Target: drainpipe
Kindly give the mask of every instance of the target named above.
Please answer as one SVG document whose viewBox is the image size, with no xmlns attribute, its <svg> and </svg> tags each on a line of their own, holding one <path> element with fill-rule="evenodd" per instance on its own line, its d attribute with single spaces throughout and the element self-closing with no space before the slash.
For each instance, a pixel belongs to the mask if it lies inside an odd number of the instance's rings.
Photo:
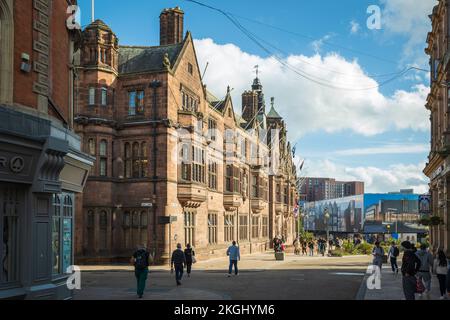
<svg viewBox="0 0 450 320">
<path fill-rule="evenodd" d="M 156 180 L 157 178 L 157 166 L 156 162 L 157 156 L 157 100 L 157 90 L 161 85 L 161 81 L 154 79 L 150 84 L 150 86 L 153 90 L 153 113 L 152 117 L 153 125 L 153 131 L 152 135 L 153 137 L 153 144 L 152 148 L 153 154 L 153 204 L 152 208 L 153 210 L 153 237 L 155 257 L 156 257 L 157 245 L 156 246 L 157 234 L 157 225 L 158 227 L 157 220 L 156 204 L 157 184 Z"/>
</svg>

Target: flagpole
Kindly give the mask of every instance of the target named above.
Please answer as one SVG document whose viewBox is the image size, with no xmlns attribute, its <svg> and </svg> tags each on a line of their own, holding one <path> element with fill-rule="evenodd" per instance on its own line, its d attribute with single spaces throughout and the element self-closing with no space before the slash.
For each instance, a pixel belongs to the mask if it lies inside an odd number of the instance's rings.
<svg viewBox="0 0 450 320">
<path fill-rule="evenodd" d="M 92 22 L 96 21 L 95 20 L 95 0 L 91 0 L 92 8 Z"/>
</svg>

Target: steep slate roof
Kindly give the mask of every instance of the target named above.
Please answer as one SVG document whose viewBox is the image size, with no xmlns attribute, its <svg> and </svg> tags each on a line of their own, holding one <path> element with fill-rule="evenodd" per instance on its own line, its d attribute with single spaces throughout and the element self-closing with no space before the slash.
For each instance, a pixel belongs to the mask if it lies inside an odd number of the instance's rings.
<svg viewBox="0 0 450 320">
<path fill-rule="evenodd" d="M 184 42 L 165 46 L 143 47 L 123 46 L 119 47 L 119 74 L 140 73 L 164 70 L 163 62 L 165 54 L 168 53 L 171 64 L 173 66 L 177 60 L 180 53 L 183 47 Z"/>
</svg>

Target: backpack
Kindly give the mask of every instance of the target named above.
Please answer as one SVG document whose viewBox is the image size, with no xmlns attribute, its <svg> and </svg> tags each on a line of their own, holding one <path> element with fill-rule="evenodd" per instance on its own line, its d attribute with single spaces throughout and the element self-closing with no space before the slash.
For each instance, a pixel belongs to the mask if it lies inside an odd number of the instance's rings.
<svg viewBox="0 0 450 320">
<path fill-rule="evenodd" d="M 393 255 L 394 257 L 398 257 L 400 253 L 399 249 L 397 248 L 399 247 L 395 247 L 393 251 Z"/>
<path fill-rule="evenodd" d="M 140 250 L 136 252 L 135 261 L 135 267 L 138 269 L 144 269 L 148 267 L 148 253 L 144 250 Z"/>
<path fill-rule="evenodd" d="M 415 254 L 411 251 L 406 251 L 402 263 L 402 267 L 401 269 L 403 274 L 407 273 L 407 274 L 411 276 L 415 276 L 417 268 L 416 269 L 416 264 L 420 265 L 420 261 Z"/>
</svg>

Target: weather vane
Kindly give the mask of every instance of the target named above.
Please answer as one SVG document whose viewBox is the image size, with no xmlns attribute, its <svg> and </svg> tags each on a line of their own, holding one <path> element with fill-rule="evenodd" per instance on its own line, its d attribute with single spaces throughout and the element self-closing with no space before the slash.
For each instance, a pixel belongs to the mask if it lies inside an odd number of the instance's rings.
<svg viewBox="0 0 450 320">
<path fill-rule="evenodd" d="M 257 70 L 255 71 L 256 73 L 256 78 L 258 78 L 259 72 L 259 65 L 257 65 L 253 68 Z"/>
</svg>

